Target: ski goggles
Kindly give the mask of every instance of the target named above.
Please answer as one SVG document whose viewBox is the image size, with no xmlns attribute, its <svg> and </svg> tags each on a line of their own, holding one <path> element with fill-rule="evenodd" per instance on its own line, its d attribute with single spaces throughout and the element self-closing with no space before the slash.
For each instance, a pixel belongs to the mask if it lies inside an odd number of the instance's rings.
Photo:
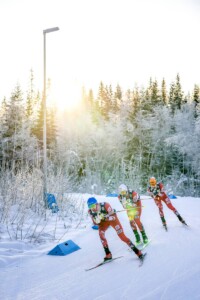
<svg viewBox="0 0 200 300">
<path fill-rule="evenodd" d="M 96 208 L 96 204 L 91 204 L 90 206 L 89 204 L 89 209 L 91 209 L 92 210 Z"/>
<path fill-rule="evenodd" d="M 120 195 L 125 196 L 127 192 L 126 191 L 122 191 L 121 190 Z"/>
</svg>

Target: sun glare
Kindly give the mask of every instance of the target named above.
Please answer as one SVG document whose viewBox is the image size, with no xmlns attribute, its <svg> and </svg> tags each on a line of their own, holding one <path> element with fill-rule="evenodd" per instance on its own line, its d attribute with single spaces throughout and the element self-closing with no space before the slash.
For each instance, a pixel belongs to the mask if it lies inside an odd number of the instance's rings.
<svg viewBox="0 0 200 300">
<path fill-rule="evenodd" d="M 56 106 L 58 110 L 62 111 L 65 110 L 69 111 L 73 111 L 77 109 L 81 106 L 81 90 L 79 87 L 71 85 L 71 86 L 62 90 L 52 90 L 51 94 L 49 96 L 49 101 L 50 105 L 52 105 Z"/>
</svg>

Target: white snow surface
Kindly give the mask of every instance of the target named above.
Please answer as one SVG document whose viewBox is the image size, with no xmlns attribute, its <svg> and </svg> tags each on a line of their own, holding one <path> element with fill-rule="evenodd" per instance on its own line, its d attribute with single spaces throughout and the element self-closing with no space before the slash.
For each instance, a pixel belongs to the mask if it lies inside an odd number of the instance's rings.
<svg viewBox="0 0 200 300">
<path fill-rule="evenodd" d="M 94 266 L 104 259 L 104 251 L 99 238 L 98 231 L 93 229 L 91 220 L 87 213 L 87 208 L 85 204 L 85 217 L 78 227 L 67 230 L 61 226 L 58 232 L 63 239 L 37 245 L 29 245 L 22 241 L 11 241 L 6 237 L 0 239 L 0 300 L 7 300 L 111 300 L 127 300 L 131 299 L 140 300 L 144 299 L 153 300 L 193 300 L 200 299 L 200 198 L 184 197 L 178 197 L 172 200 L 173 204 L 188 224 L 188 228 L 180 223 L 174 213 L 163 204 L 168 227 L 168 233 L 163 229 L 156 204 L 146 196 L 142 196 L 143 209 L 141 219 L 151 243 L 142 251 L 147 253 L 144 264 L 140 268 L 138 259 L 134 252 L 128 250 L 127 245 L 119 239 L 112 227 L 105 232 L 113 257 L 124 255 L 122 258 L 88 272 L 84 269 Z M 47 255 L 49 251 L 59 244 L 67 241 L 71 240 L 78 245 L 81 249 L 65 256 L 59 256 Z M 126 212 L 119 212 L 118 216 L 123 226 L 126 235 L 134 242 L 135 240 L 127 218 Z M 123 210 L 117 198 L 95 195 L 98 201 L 108 202 L 117 210 Z M 90 195 L 85 194 L 81 197 L 86 202 Z M 56 217 L 52 215 L 52 227 Z"/>
</svg>

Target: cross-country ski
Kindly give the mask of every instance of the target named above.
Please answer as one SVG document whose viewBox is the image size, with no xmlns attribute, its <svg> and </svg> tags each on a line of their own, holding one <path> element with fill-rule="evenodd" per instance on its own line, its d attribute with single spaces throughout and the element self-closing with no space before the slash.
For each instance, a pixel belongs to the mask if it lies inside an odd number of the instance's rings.
<svg viewBox="0 0 200 300">
<path fill-rule="evenodd" d="M 89 271 L 99 267 L 103 265 L 107 264 L 114 261 L 115 260 L 122 258 L 124 256 L 118 256 L 120 257 L 116 257 L 106 261 L 104 261 L 90 268 L 86 269 L 85 270 L 85 271 Z"/>
</svg>

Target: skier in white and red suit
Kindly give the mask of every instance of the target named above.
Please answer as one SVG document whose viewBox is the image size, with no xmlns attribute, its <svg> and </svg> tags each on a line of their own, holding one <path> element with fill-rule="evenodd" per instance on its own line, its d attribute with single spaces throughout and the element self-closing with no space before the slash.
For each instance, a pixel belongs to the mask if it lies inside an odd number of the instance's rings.
<svg viewBox="0 0 200 300">
<path fill-rule="evenodd" d="M 95 225 L 98 225 L 99 234 L 100 238 L 102 244 L 106 255 L 104 259 L 104 261 L 110 260 L 112 259 L 112 255 L 109 248 L 107 240 L 105 236 L 106 231 L 110 226 L 114 228 L 118 235 L 120 239 L 128 245 L 135 253 L 141 261 L 145 258 L 141 251 L 137 248 L 135 246 L 131 241 L 124 233 L 123 227 L 122 226 L 118 218 L 115 210 L 113 210 L 109 203 L 105 202 L 102 202 L 98 203 L 96 199 L 97 198 L 92 197 L 88 199 L 87 204 L 89 209 L 88 212 L 92 220 Z"/>
<path fill-rule="evenodd" d="M 139 194 L 135 191 L 128 189 L 128 188 L 125 184 L 121 184 L 118 189 L 119 193 L 118 198 L 123 207 L 127 212 L 128 217 L 129 219 L 130 225 L 132 229 L 136 239 L 135 244 L 137 246 L 141 244 L 142 242 L 139 232 L 141 234 L 144 244 L 148 244 L 148 239 L 143 225 L 140 219 L 141 217 L 142 209 L 142 205 Z"/>
</svg>

